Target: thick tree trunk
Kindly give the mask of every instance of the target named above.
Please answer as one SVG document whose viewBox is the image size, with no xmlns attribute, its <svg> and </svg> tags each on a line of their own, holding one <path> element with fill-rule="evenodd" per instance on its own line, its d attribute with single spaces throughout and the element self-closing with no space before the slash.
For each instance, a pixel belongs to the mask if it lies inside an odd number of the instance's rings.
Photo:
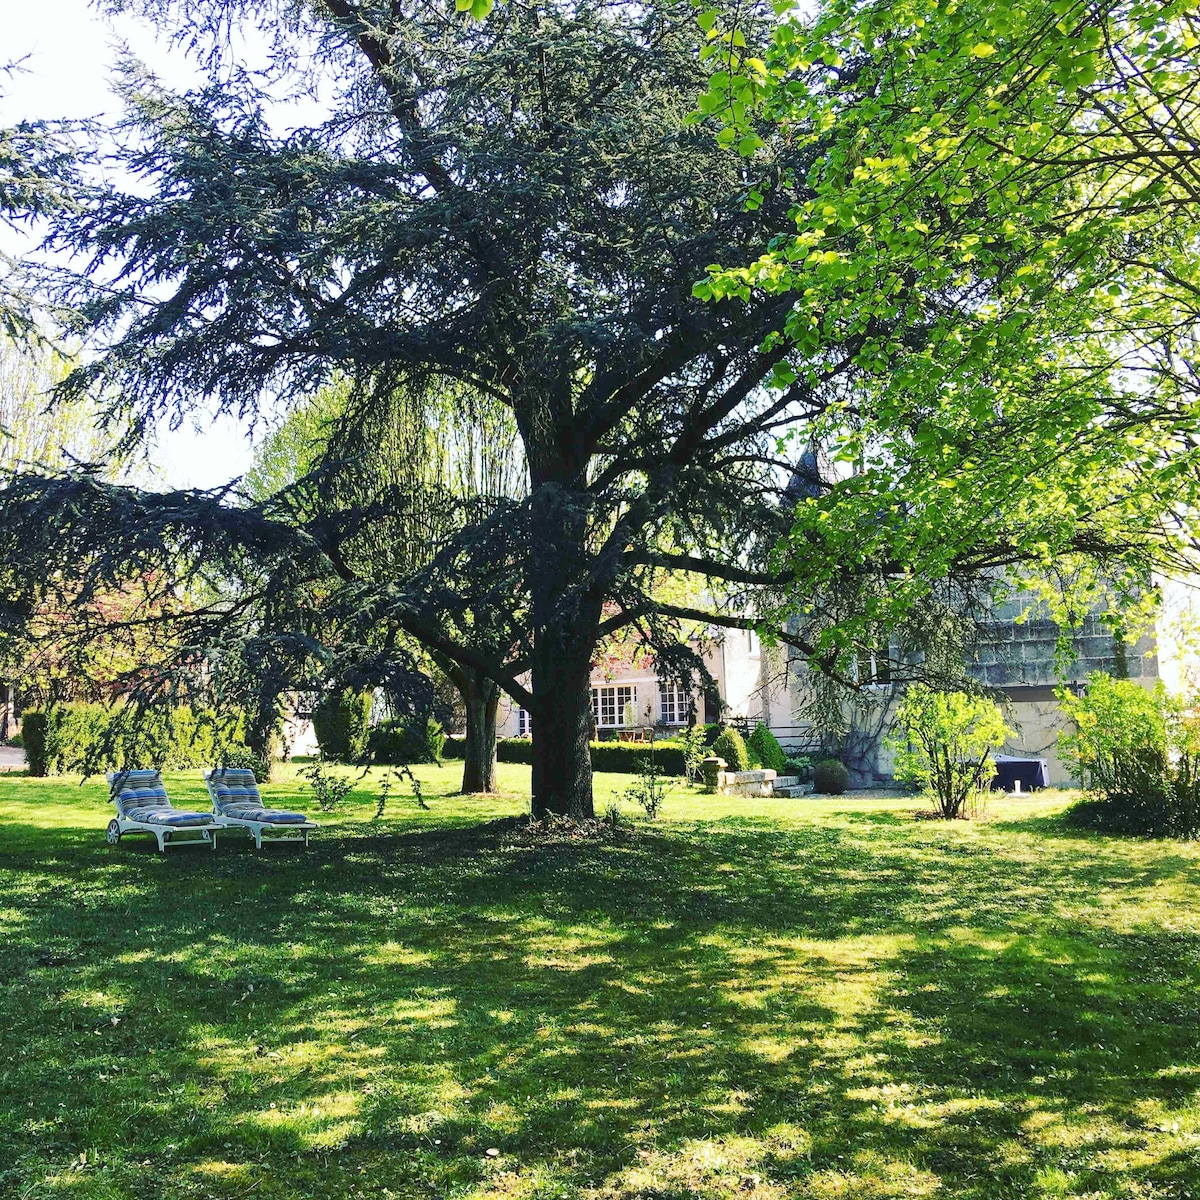
<svg viewBox="0 0 1200 1200">
<path fill-rule="evenodd" d="M 471 668 L 461 672 L 464 682 L 458 686 L 466 709 L 466 731 L 463 778 L 461 791 L 465 794 L 496 792 L 496 721 L 500 691 L 496 684 Z"/>
<path fill-rule="evenodd" d="M 585 654 L 580 662 L 578 651 L 570 659 L 540 654 L 535 660 L 532 676 L 532 688 L 536 704 L 532 728 L 532 814 L 537 819 L 552 813 L 579 819 L 592 818 L 594 813 L 589 739 L 591 730 L 590 654 Z"/>
<path fill-rule="evenodd" d="M 462 794 L 491 793 L 496 791 L 496 723 L 500 688 L 476 668 L 465 666 L 446 655 L 434 653 L 431 657 L 460 695 L 465 712 L 466 732 Z"/>
<path fill-rule="evenodd" d="M 564 455 L 564 448 L 572 445 L 573 427 L 569 403 L 548 404 L 547 413 L 557 410 L 563 418 L 554 437 L 547 439 L 543 429 L 522 427 L 534 490 L 530 500 L 530 589 L 532 602 L 533 646 L 531 659 L 532 725 L 532 814 L 537 819 L 553 813 L 582 820 L 594 817 L 589 739 L 592 719 L 590 687 L 591 661 L 597 639 L 606 582 L 599 578 L 590 544 L 591 501 L 579 483 L 586 475 L 586 463 Z"/>
</svg>

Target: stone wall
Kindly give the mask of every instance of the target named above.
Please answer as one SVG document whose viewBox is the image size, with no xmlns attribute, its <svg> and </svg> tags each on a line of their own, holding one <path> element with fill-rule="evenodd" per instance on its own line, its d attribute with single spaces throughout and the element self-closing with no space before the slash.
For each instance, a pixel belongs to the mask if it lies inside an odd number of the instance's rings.
<svg viewBox="0 0 1200 1200">
<path fill-rule="evenodd" d="M 1034 611 L 1026 620 L 1019 620 L 1027 602 L 1013 600 L 997 606 L 995 620 L 984 626 L 972 669 L 979 681 L 996 687 L 1021 686 L 1052 686 L 1060 681 L 1055 662 L 1059 626 Z M 1092 671 L 1102 671 L 1114 676 L 1135 679 L 1157 679 L 1158 671 L 1154 637 L 1146 636 L 1133 645 L 1125 644 L 1101 619 L 1099 614 L 1089 614 L 1072 637 L 1074 658 L 1066 673 L 1068 682 L 1082 682 Z"/>
</svg>

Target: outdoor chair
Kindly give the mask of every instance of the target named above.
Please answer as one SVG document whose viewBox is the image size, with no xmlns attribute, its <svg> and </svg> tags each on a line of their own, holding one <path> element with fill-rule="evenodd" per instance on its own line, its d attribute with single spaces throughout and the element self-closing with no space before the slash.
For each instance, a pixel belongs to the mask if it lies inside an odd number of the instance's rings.
<svg viewBox="0 0 1200 1200">
<path fill-rule="evenodd" d="M 107 776 L 112 802 L 116 805 L 117 816 L 108 822 L 106 838 L 109 844 L 117 845 L 125 833 L 146 832 L 155 835 L 160 853 L 168 846 L 207 843 L 215 850 L 218 827 L 212 814 L 176 809 L 168 798 L 160 771 L 152 769 L 115 772 Z"/>
<path fill-rule="evenodd" d="M 238 768 L 216 768 L 203 774 L 213 806 L 213 818 L 221 829 L 244 829 L 252 835 L 257 849 L 262 849 L 264 836 L 273 841 L 301 841 L 307 849 L 310 832 L 319 827 L 303 814 L 264 807 L 252 770 Z"/>
</svg>

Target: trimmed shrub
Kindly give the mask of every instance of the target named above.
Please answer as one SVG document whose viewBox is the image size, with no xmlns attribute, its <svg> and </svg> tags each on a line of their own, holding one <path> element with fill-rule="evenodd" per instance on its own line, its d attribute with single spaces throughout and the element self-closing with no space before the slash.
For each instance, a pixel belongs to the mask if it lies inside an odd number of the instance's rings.
<svg viewBox="0 0 1200 1200">
<path fill-rule="evenodd" d="M 370 693 L 344 689 L 325 693 L 315 707 L 312 720 L 315 734 L 322 753 L 326 759 L 345 762 L 360 762 L 367 753 L 370 730 L 369 723 L 372 702 Z"/>
<path fill-rule="evenodd" d="M 725 729 L 712 744 L 712 753 L 726 761 L 728 770 L 735 772 L 746 771 L 750 769 L 749 757 L 745 741 L 737 730 L 731 727 Z"/>
<path fill-rule="evenodd" d="M 223 761 L 234 748 L 247 753 L 242 739 L 242 719 L 220 721 L 211 713 L 183 708 L 141 712 L 130 706 L 107 707 L 99 704 L 66 704 L 46 711 L 28 710 L 25 715 L 26 752 L 31 775 L 50 775 L 73 771 L 89 775 L 104 771 L 154 766 L 165 769 L 214 766 Z"/>
<path fill-rule="evenodd" d="M 684 776 L 686 772 L 686 761 L 684 749 L 677 741 L 661 740 L 650 745 L 618 742 L 591 742 L 591 759 L 594 771 L 633 774 L 639 773 L 641 761 L 649 759 L 661 774 L 671 776 Z"/>
<path fill-rule="evenodd" d="M 532 764 L 532 739 L 527 737 L 515 737 L 513 738 L 500 738 L 497 742 L 497 761 L 502 762 Z"/>
<path fill-rule="evenodd" d="M 47 714 L 41 711 L 29 710 L 24 714 L 23 725 L 23 735 L 29 773 L 34 776 L 45 776 L 49 774 L 48 719 Z"/>
<path fill-rule="evenodd" d="M 814 792 L 822 794 L 839 795 L 845 793 L 849 780 L 849 772 L 845 765 L 836 759 L 827 759 L 815 763 L 813 769 Z"/>
<path fill-rule="evenodd" d="M 780 743 L 766 726 L 760 722 L 755 728 L 747 742 L 748 751 L 754 754 L 763 768 L 773 770 L 780 774 L 784 772 L 786 757 Z"/>
<path fill-rule="evenodd" d="M 369 743 L 370 757 L 377 765 L 407 765 L 415 763 L 440 762 L 444 755 L 447 739 L 440 722 L 431 717 L 415 728 L 405 721 L 384 721 L 371 732 Z"/>
<path fill-rule="evenodd" d="M 642 760 L 651 758 L 661 774 L 674 777 L 686 776 L 686 763 L 684 747 L 674 739 L 657 741 L 651 745 L 605 741 L 594 741 L 589 744 L 593 771 L 611 773 L 638 774 Z M 532 760 L 532 741 L 528 738 L 500 738 L 497 743 L 497 759 L 501 762 L 530 764 Z M 461 758 L 463 754 L 464 738 L 447 737 L 444 752 L 446 757 Z"/>
</svg>

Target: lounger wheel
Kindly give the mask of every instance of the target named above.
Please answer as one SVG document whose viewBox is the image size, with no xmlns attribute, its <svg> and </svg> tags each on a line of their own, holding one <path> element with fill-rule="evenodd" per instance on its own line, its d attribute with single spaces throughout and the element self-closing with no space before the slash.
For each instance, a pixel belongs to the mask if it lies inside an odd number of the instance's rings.
<svg viewBox="0 0 1200 1200">
<path fill-rule="evenodd" d="M 106 840 L 110 845 L 114 845 L 118 844 L 121 838 L 121 831 L 119 821 L 114 818 L 108 824 L 106 830 Z"/>
</svg>

